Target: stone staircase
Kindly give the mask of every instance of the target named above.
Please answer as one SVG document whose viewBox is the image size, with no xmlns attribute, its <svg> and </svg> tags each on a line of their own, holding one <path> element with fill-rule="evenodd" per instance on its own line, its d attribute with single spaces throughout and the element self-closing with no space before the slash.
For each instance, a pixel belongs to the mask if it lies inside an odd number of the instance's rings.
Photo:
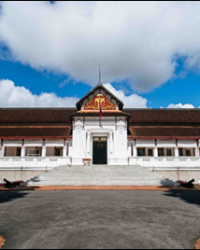
<svg viewBox="0 0 200 250">
<path fill-rule="evenodd" d="M 143 167 L 139 166 L 119 166 L 97 165 L 91 166 L 60 166 L 50 171 L 45 173 L 38 177 L 32 179 L 23 185 L 27 186 L 176 186 L 176 183 L 168 179 L 163 178 Z"/>
</svg>

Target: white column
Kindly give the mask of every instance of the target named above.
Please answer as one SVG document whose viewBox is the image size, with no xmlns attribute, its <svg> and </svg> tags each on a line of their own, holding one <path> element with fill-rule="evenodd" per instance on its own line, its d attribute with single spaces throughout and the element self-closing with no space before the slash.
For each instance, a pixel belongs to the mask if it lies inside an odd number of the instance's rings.
<svg viewBox="0 0 200 250">
<path fill-rule="evenodd" d="M 176 140 L 175 154 L 175 157 L 179 157 L 179 153 L 178 144 L 178 140 Z"/>
<path fill-rule="evenodd" d="M 46 140 L 43 140 L 42 153 L 42 157 L 46 157 Z"/>
<path fill-rule="evenodd" d="M 25 151 L 24 140 L 22 140 L 21 154 L 21 157 L 25 157 Z"/>
<path fill-rule="evenodd" d="M 63 157 L 66 157 L 67 155 L 67 143 L 65 138 L 64 140 L 63 153 Z"/>
<path fill-rule="evenodd" d="M 175 157 L 179 157 L 179 151 L 177 146 L 175 149 Z"/>
<path fill-rule="evenodd" d="M 195 152 L 195 156 L 198 157 L 199 157 L 199 141 L 197 139 L 197 144 Z"/>
<path fill-rule="evenodd" d="M 158 157 L 158 151 L 157 144 L 157 140 L 155 140 L 154 154 L 154 157 Z"/>
<path fill-rule="evenodd" d="M 136 157 L 137 157 L 137 151 L 136 144 L 136 140 L 134 140 L 133 145 L 133 156 Z"/>
<path fill-rule="evenodd" d="M 0 140 L 0 157 L 4 157 L 4 153 L 3 140 Z"/>
<path fill-rule="evenodd" d="M 72 142 L 70 142 L 72 141 L 68 142 L 68 156 L 70 156 L 71 158 L 72 154 Z"/>
<path fill-rule="evenodd" d="M 127 148 L 128 152 L 128 156 L 131 157 L 132 155 L 132 143 L 128 141 L 128 150 Z"/>
<path fill-rule="evenodd" d="M 87 132 L 87 157 L 90 158 L 91 158 L 91 150 L 90 146 L 91 140 L 91 132 Z"/>
<path fill-rule="evenodd" d="M 110 131 L 109 134 L 110 150 L 110 157 L 113 157 L 113 144 L 112 131 Z"/>
</svg>

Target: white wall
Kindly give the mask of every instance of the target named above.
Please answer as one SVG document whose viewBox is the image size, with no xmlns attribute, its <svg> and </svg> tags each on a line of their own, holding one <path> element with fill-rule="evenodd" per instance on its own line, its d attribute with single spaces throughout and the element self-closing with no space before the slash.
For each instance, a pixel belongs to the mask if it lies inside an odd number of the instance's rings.
<svg viewBox="0 0 200 250">
<path fill-rule="evenodd" d="M 178 140 L 178 147 L 181 148 L 194 148 L 198 145 L 197 144 L 196 140 Z"/>
<path fill-rule="evenodd" d="M 21 147 L 22 145 L 22 140 L 4 140 L 3 143 L 4 147 Z"/>
<path fill-rule="evenodd" d="M 45 144 L 46 144 L 47 147 L 63 147 L 64 145 L 64 140 L 46 140 Z"/>
<path fill-rule="evenodd" d="M 114 154 L 114 158 L 127 158 L 128 156 L 128 151 L 127 142 L 128 144 L 127 135 L 127 130 L 125 117 L 121 118 L 118 118 L 117 121 L 117 127 L 115 131 L 114 129 L 114 149 L 115 147 Z"/>
<path fill-rule="evenodd" d="M 83 119 L 81 118 L 73 118 L 75 119 L 73 133 L 73 147 L 72 154 L 74 161 L 75 165 L 78 164 L 82 164 L 82 158 L 86 157 L 85 154 L 85 145 L 84 145 L 86 142 L 86 134 L 85 130 L 83 126 Z"/>
<path fill-rule="evenodd" d="M 79 164 L 83 165 L 83 158 L 90 158 L 92 161 L 93 153 L 93 137 L 107 137 L 108 161 L 109 163 L 113 159 L 117 158 L 118 159 L 127 159 L 123 164 L 127 164 L 128 155 L 127 140 L 127 130 L 125 117 L 119 118 L 116 121 L 115 117 L 102 117 L 101 124 L 99 117 L 85 117 L 85 121 L 83 118 L 75 117 L 73 128 L 73 150 L 72 157 L 73 165 Z"/>
</svg>

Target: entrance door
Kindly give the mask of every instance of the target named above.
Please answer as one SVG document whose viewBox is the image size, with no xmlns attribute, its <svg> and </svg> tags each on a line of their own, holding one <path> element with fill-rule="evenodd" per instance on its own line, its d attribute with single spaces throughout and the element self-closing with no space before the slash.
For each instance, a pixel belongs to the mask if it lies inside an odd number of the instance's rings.
<svg viewBox="0 0 200 250">
<path fill-rule="evenodd" d="M 94 137 L 93 142 L 93 164 L 107 164 L 107 138 L 105 137 Z"/>
</svg>

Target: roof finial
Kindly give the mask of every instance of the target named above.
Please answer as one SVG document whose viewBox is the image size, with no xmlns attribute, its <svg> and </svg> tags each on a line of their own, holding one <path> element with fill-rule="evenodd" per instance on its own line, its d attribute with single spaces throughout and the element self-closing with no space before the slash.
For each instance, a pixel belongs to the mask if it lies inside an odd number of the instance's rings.
<svg viewBox="0 0 200 250">
<path fill-rule="evenodd" d="M 99 65 L 99 81 L 98 85 L 101 86 L 101 72 L 100 63 Z"/>
</svg>

